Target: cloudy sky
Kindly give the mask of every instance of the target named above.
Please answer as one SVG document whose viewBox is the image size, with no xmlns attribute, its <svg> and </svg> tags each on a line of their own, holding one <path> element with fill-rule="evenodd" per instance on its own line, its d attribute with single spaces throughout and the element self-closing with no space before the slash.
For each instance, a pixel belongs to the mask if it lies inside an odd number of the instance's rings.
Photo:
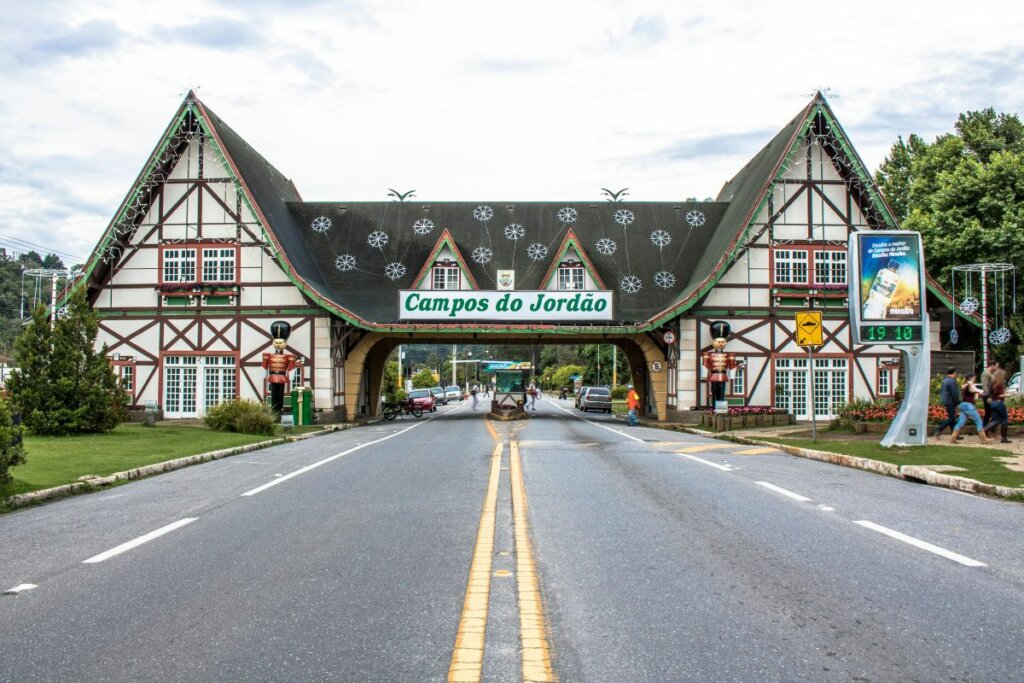
<svg viewBox="0 0 1024 683">
<path fill-rule="evenodd" d="M 297 185 L 306 200 L 386 200 L 387 188 L 415 189 L 422 200 L 600 200 L 600 188 L 629 188 L 631 200 L 664 200 L 711 197 L 821 88 L 865 161 L 874 171 L 898 136 L 916 133 L 930 139 L 951 129 L 958 112 L 987 107 L 1024 114 L 1024 6 L 1007 2 L 763 2 L 728 0 L 705 2 L 580 1 L 450 2 L 271 0 L 211 0 L 181 3 L 90 0 L 79 2 L 5 0 L 0 36 L 5 48 L 0 54 L 0 246 L 26 248 L 26 243 L 82 260 L 90 252 L 189 88 Z"/>
</svg>

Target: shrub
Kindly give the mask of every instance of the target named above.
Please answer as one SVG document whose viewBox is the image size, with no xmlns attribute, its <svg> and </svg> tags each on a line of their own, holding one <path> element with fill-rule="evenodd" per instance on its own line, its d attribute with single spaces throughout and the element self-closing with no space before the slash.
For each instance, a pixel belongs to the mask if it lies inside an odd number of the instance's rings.
<svg viewBox="0 0 1024 683">
<path fill-rule="evenodd" d="M 25 455 L 21 435 L 21 427 L 13 424 L 11 409 L 7 401 L 0 399 L 0 486 L 6 485 L 11 479 L 9 469 L 14 466 L 25 462 Z"/>
<path fill-rule="evenodd" d="M 210 428 L 215 430 L 251 434 L 273 435 L 276 427 L 276 415 L 270 407 L 263 403 L 249 399 L 238 399 L 215 406 L 208 411 L 204 418 L 204 423 Z"/>
<path fill-rule="evenodd" d="M 611 396 L 612 400 L 625 400 L 627 395 L 628 390 L 625 385 L 617 385 L 611 389 Z"/>
</svg>

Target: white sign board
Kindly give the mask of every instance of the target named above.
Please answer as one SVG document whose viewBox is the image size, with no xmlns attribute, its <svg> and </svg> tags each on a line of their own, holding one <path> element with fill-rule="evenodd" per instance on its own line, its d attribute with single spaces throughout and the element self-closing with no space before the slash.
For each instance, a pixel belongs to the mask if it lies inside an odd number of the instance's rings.
<svg viewBox="0 0 1024 683">
<path fill-rule="evenodd" d="M 399 295 L 399 317 L 404 320 L 477 321 L 536 321 L 553 322 L 576 321 L 605 321 L 613 319 L 612 293 L 607 291 L 587 292 L 550 290 L 538 291 L 455 290 L 400 290 Z"/>
</svg>

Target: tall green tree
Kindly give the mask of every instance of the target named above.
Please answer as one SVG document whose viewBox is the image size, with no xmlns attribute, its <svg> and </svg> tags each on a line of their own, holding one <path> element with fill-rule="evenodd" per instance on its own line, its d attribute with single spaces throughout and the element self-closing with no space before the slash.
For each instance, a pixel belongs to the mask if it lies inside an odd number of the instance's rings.
<svg viewBox="0 0 1024 683">
<path fill-rule="evenodd" d="M 1000 113 L 990 109 L 961 113 L 952 132 L 929 143 L 912 134 L 906 143 L 900 138 L 876 172 L 876 179 L 890 206 L 905 228 L 921 231 L 929 270 L 947 290 L 952 286 L 952 268 L 957 265 L 982 262 L 1008 262 L 1024 270 L 1024 125 L 1016 115 Z M 1017 299 L 1022 309 L 1008 321 L 1018 342 L 1024 339 L 1024 272 L 1017 277 Z"/>
<path fill-rule="evenodd" d="M 25 425 L 34 433 L 53 435 L 108 431 L 114 428 L 123 416 L 127 398 L 109 364 L 106 345 L 99 351 L 94 348 L 99 324 L 81 288 L 70 298 L 64 315 L 58 319 L 52 329 L 44 308 L 39 305 L 35 310 L 31 321 L 15 343 L 15 351 L 18 368 L 7 381 L 13 403 L 22 411 Z"/>
</svg>

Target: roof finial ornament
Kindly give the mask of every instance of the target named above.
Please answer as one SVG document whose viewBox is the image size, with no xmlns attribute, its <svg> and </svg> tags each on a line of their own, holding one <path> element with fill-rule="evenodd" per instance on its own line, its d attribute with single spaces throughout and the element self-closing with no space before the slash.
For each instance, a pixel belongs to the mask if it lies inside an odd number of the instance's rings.
<svg viewBox="0 0 1024 683">
<path fill-rule="evenodd" d="M 606 188 L 601 188 L 601 194 L 607 196 L 607 201 L 614 202 L 619 202 L 624 201 L 620 198 L 628 194 L 628 188 L 623 188 L 614 192 Z"/>
<path fill-rule="evenodd" d="M 391 188 L 387 188 L 390 190 L 386 196 L 395 197 L 397 202 L 403 202 L 410 197 L 415 196 L 415 190 L 411 190 L 403 193 Z"/>
<path fill-rule="evenodd" d="M 818 98 L 825 99 L 826 95 L 830 99 L 837 99 L 841 97 L 838 94 L 834 93 L 831 87 L 826 86 L 822 87 L 815 87 L 811 93 L 803 93 L 804 97 Z"/>
</svg>

